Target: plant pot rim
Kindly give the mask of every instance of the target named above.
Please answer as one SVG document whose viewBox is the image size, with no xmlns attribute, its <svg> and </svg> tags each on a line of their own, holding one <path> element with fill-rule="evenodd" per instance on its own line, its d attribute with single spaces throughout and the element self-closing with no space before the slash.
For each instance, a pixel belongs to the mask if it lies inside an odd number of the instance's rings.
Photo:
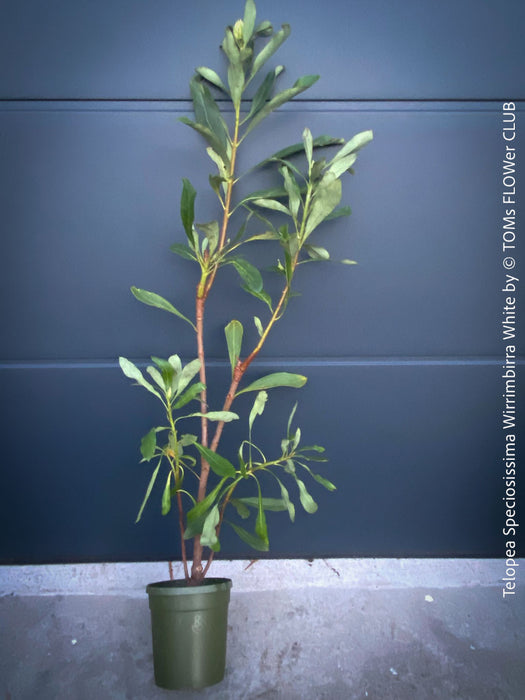
<svg viewBox="0 0 525 700">
<path fill-rule="evenodd" d="M 229 590 L 232 586 L 232 580 L 227 578 L 206 578 L 198 585 L 189 585 L 185 579 L 178 579 L 161 581 L 148 584 L 145 590 L 149 596 L 158 596 L 208 594 L 212 594 L 218 591 L 222 591 Z"/>
</svg>

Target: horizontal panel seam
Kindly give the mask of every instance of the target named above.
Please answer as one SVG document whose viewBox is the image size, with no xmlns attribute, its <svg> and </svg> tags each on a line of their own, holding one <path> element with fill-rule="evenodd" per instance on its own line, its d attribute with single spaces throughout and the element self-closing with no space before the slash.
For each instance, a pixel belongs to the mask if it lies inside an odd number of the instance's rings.
<svg viewBox="0 0 525 700">
<path fill-rule="evenodd" d="M 471 357 L 457 358 L 406 357 L 392 358 L 300 358 L 294 359 L 286 358 L 271 358 L 258 361 L 257 367 L 274 367 L 278 365 L 282 367 L 328 367 L 377 366 L 504 366 L 504 358 L 475 358 Z M 14 361 L 0 362 L 0 370 L 29 369 L 119 369 L 118 362 L 101 360 L 89 361 L 72 360 L 70 361 Z M 229 367 L 229 361 L 221 359 L 211 359 L 207 361 L 207 367 Z M 145 366 L 151 362 L 146 359 L 133 359 L 138 366 Z M 525 357 L 516 357 L 516 365 L 525 364 Z"/>
</svg>

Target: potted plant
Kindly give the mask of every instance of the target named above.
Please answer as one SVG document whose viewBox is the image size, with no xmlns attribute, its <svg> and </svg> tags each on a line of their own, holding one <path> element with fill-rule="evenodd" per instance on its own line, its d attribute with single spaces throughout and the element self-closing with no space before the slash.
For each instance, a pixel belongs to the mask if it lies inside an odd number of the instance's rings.
<svg viewBox="0 0 525 700">
<path fill-rule="evenodd" d="M 294 405 L 277 451 L 268 458 L 255 443 L 252 432 L 255 419 L 263 412 L 271 390 L 277 387 L 299 388 L 307 382 L 303 375 L 277 371 L 248 383 L 244 378 L 272 330 L 287 309 L 296 272 L 304 263 L 330 260 L 329 252 L 317 241 L 317 230 L 324 221 L 349 214 L 349 208 L 341 205 L 341 177 L 352 169 L 358 150 L 372 139 L 372 131 L 365 131 L 348 140 L 326 136 L 313 137 L 306 127 L 301 141 L 270 155 L 249 170 L 275 168 L 276 186 L 237 196 L 237 183 L 247 175 L 237 173 L 238 151 L 247 147 L 256 127 L 280 106 L 309 88 L 320 76 L 303 75 L 292 86 L 276 92 L 276 82 L 284 69 L 280 65 L 263 73 L 264 66 L 290 34 L 289 24 L 276 31 L 267 20 L 257 24 L 254 0 L 246 0 L 243 18 L 227 27 L 221 47 L 228 62 L 225 81 L 211 68 L 199 67 L 190 83 L 195 118 L 179 120 L 201 134 L 217 171 L 208 181 L 218 199 L 218 219 L 198 224 L 195 219 L 196 192 L 188 179 L 184 179 L 179 210 L 186 239 L 171 246 L 172 251 L 196 267 L 195 315 L 191 319 L 157 293 L 131 287 L 137 300 L 173 314 L 196 338 L 196 357 L 184 365 L 176 353 L 165 360 L 154 356 L 145 376 L 137 366 L 122 356 L 119 363 L 125 375 L 152 394 L 162 405 L 164 419 L 141 439 L 142 461 L 151 463 L 152 472 L 136 521 L 140 519 L 157 480 L 162 480 L 161 512 L 177 511 L 185 579 L 151 584 L 147 588 L 152 616 L 156 684 L 166 688 L 201 687 L 221 681 L 224 673 L 227 610 L 231 580 L 204 578 L 220 545 L 221 530 L 227 523 L 245 543 L 258 550 L 269 550 L 266 511 L 284 510 L 293 522 L 295 510 L 290 484 L 303 508 L 310 514 L 318 508 L 303 479 L 305 474 L 330 491 L 336 487 L 311 467 L 324 460 L 322 446 L 302 446 L 300 429 L 294 426 Z M 230 384 L 221 406 L 209 406 L 205 344 L 205 309 L 218 273 L 226 266 L 232 266 L 239 275 L 243 291 L 260 300 L 264 312 L 250 320 L 259 336 L 253 347 L 243 347 L 243 323 L 234 318 L 224 327 L 225 347 L 231 367 Z M 218 451 L 225 424 L 240 418 L 234 410 L 237 397 L 248 392 L 255 397 L 247 415 L 247 433 L 234 454 L 224 455 Z M 262 271 L 242 254 L 257 240 L 274 247 L 277 261 L 271 272 L 282 280 L 279 294 L 272 296 L 264 287 Z M 221 111 L 213 93 L 221 97 L 232 112 Z M 252 486 L 251 496 L 238 494 L 239 484 Z M 253 529 L 239 523 L 253 515 Z M 246 101 L 245 90 L 253 97 Z"/>
</svg>

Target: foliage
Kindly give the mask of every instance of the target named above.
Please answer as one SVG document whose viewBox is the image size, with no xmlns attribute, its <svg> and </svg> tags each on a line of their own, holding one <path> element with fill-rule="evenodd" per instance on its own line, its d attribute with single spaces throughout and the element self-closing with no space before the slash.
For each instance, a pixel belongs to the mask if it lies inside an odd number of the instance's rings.
<svg viewBox="0 0 525 700">
<path fill-rule="evenodd" d="M 301 430 L 292 427 L 295 405 L 277 456 L 268 458 L 252 439 L 253 422 L 264 411 L 269 391 L 277 387 L 301 388 L 307 377 L 279 371 L 242 386 L 246 370 L 259 353 L 273 326 L 281 319 L 292 296 L 292 285 L 297 269 L 304 263 L 330 261 L 330 252 L 311 238 L 322 222 L 351 213 L 348 206 L 340 206 L 343 174 L 351 171 L 359 150 L 372 139 L 372 131 L 363 131 L 349 140 L 323 135 L 314 138 L 307 127 L 301 141 L 270 155 L 241 176 L 236 171 L 237 153 L 247 137 L 272 112 L 317 82 L 319 75 L 300 76 L 291 87 L 275 90 L 284 68 L 280 64 L 264 73 L 263 68 L 291 33 L 289 24 L 276 31 L 267 20 L 257 24 L 255 2 L 247 0 L 243 18 L 227 27 L 221 47 L 229 64 L 225 81 L 211 68 L 200 66 L 189 83 L 195 119 L 180 119 L 203 137 L 217 172 L 209 176 L 209 184 L 219 200 L 220 218 L 200 224 L 195 221 L 196 189 L 184 177 L 179 211 L 187 242 L 171 245 L 171 251 L 195 264 L 199 272 L 195 320 L 190 319 L 157 293 L 131 287 L 137 300 L 168 312 L 190 325 L 196 334 L 197 357 L 184 366 L 177 354 L 165 359 L 154 357 L 145 377 L 136 365 L 121 356 L 120 365 L 125 375 L 156 397 L 162 404 L 166 419 L 164 425 L 153 427 L 141 440 L 142 461 L 154 466 L 136 521 L 140 519 L 164 463 L 161 513 L 168 514 L 175 499 L 179 520 L 183 561 L 187 578 L 198 583 L 210 567 L 214 552 L 219 551 L 221 526 L 227 522 L 241 539 L 257 550 L 269 550 L 266 511 L 286 511 L 293 522 L 296 509 L 287 486 L 291 483 L 305 512 L 312 513 L 318 508 L 302 477 L 309 476 L 330 491 L 336 486 L 312 470 L 311 463 L 325 462 L 322 446 L 301 447 Z M 232 380 L 221 410 L 210 410 L 207 401 L 204 319 L 205 305 L 219 270 L 229 265 L 237 272 L 243 290 L 262 302 L 266 320 L 252 318 L 259 338 L 255 347 L 243 354 L 243 324 L 233 318 L 224 329 Z M 240 417 L 229 409 L 238 395 L 255 391 L 255 399 L 248 417 L 247 438 L 242 441 L 233 462 L 217 452 L 224 425 Z M 282 291 L 275 299 L 264 287 L 262 271 L 240 253 L 252 241 L 266 241 L 277 249 L 277 261 L 273 270 L 282 280 Z M 274 168 L 281 184 L 252 192 L 236 200 L 236 186 L 240 179 L 262 168 Z M 223 99 L 227 96 L 234 108 L 231 124 L 211 90 Z M 236 488 L 242 481 L 253 484 L 254 497 L 236 497 Z M 183 427 L 188 418 L 200 419 L 200 437 L 186 431 Z M 253 510 L 255 525 L 249 530 L 230 519 L 232 514 L 248 520 Z M 187 565 L 186 542 L 194 539 L 192 572 Z M 235 235 L 230 234 L 233 214 L 242 215 L 242 221 Z M 271 496 L 263 496 L 264 474 L 274 486 Z M 255 78 L 260 81 L 249 102 L 244 94 Z M 200 401 L 200 410 L 187 412 L 192 401 Z M 203 547 L 211 550 L 203 567 Z M 215 475 L 215 486 L 208 483 L 210 471 Z M 208 434 L 214 424 L 213 438 Z"/>
</svg>

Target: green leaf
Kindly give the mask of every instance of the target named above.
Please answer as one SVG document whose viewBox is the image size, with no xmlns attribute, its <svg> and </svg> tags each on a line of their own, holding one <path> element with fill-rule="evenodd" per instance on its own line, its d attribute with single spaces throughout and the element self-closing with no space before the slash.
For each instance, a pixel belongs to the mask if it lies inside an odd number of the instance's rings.
<svg viewBox="0 0 525 700">
<path fill-rule="evenodd" d="M 287 510 L 286 506 L 282 499 L 272 498 L 262 498 L 263 507 L 265 511 L 280 512 Z M 244 497 L 244 498 L 235 499 L 240 502 L 246 506 L 253 508 L 259 508 L 259 497 Z"/>
<path fill-rule="evenodd" d="M 214 252 L 218 244 L 219 238 L 219 225 L 217 220 L 205 223 L 196 223 L 195 226 L 203 233 L 205 237 L 208 241 L 208 249 L 211 255 Z"/>
<path fill-rule="evenodd" d="M 178 389 L 177 394 L 183 391 L 196 375 L 199 372 L 201 364 L 200 360 L 196 358 L 185 365 L 181 372 L 179 376 Z"/>
<path fill-rule="evenodd" d="M 271 313 L 273 313 L 272 300 L 269 294 L 264 291 L 259 292 L 255 291 L 244 284 L 243 289 L 253 296 L 267 304 Z"/>
<path fill-rule="evenodd" d="M 319 483 L 327 489 L 327 490 L 332 491 L 336 490 L 337 487 L 331 482 L 327 479 L 318 474 L 314 473 L 311 473 L 312 477 Z"/>
<path fill-rule="evenodd" d="M 287 427 L 287 437 L 290 441 L 291 437 L 291 426 L 297 407 L 297 402 L 296 402 L 293 407 L 288 420 Z"/>
<path fill-rule="evenodd" d="M 237 108 L 240 104 L 245 85 L 245 76 L 244 69 L 241 62 L 230 63 L 228 70 L 228 83 L 230 88 L 231 98 L 234 105 Z"/>
<path fill-rule="evenodd" d="M 140 449 L 142 456 L 145 461 L 150 461 L 153 457 L 155 453 L 156 447 L 156 435 L 157 429 L 153 427 L 142 439 Z"/>
<path fill-rule="evenodd" d="M 196 191 L 187 178 L 183 178 L 183 186 L 180 205 L 180 213 L 183 226 L 192 249 L 194 248 L 194 243 L 192 227 L 194 222 L 194 206 L 196 195 Z"/>
<path fill-rule="evenodd" d="M 255 532 L 258 537 L 269 545 L 268 539 L 268 535 L 266 519 L 263 504 L 263 500 L 259 483 L 258 484 L 258 510 L 255 527 Z"/>
<path fill-rule="evenodd" d="M 319 224 L 324 221 L 340 202 L 342 191 L 341 181 L 333 176 L 331 173 L 327 173 L 316 187 L 315 192 L 308 216 L 304 233 L 305 240 Z"/>
<path fill-rule="evenodd" d="M 247 387 L 237 392 L 236 396 L 249 391 L 258 391 L 278 387 L 282 387 L 301 388 L 306 382 L 308 378 L 302 375 L 284 372 L 277 372 L 265 376 L 252 383 Z"/>
<path fill-rule="evenodd" d="M 243 528 L 233 523 L 229 522 L 229 523 L 239 537 L 252 548 L 259 551 L 269 551 L 269 542 L 255 534 L 250 533 Z"/>
<path fill-rule="evenodd" d="M 310 245 L 306 245 L 304 246 L 309 256 L 313 260 L 329 260 L 330 256 L 329 252 L 323 247 Z"/>
<path fill-rule="evenodd" d="M 210 467 L 218 476 L 235 478 L 236 474 L 235 468 L 230 461 L 208 448 L 196 442 L 196 447 L 200 453 L 208 463 Z"/>
<path fill-rule="evenodd" d="M 253 204 L 257 205 L 257 206 L 269 209 L 283 213 L 287 215 L 291 214 L 290 210 L 284 205 L 276 200 L 268 199 L 257 199 L 253 200 Z"/>
<path fill-rule="evenodd" d="M 255 399 L 253 406 L 249 415 L 249 426 L 250 434 L 255 417 L 262 414 L 264 410 L 268 395 L 266 391 L 259 391 Z"/>
<path fill-rule="evenodd" d="M 190 80 L 190 88 L 192 96 L 196 122 L 207 128 L 214 134 L 226 151 L 229 137 L 228 129 L 219 109 L 208 87 L 198 78 L 195 77 Z"/>
<path fill-rule="evenodd" d="M 339 151 L 330 162 L 329 166 L 336 162 L 338 160 L 358 151 L 373 139 L 373 133 L 370 129 L 359 133 L 350 139 Z"/>
<path fill-rule="evenodd" d="M 285 68 L 282 66 L 277 66 L 276 68 L 268 73 L 256 92 L 252 100 L 250 111 L 244 121 L 247 121 L 260 111 L 268 99 L 270 99 L 275 85 L 276 79 Z"/>
<path fill-rule="evenodd" d="M 276 109 L 313 85 L 319 79 L 319 75 L 308 75 L 300 78 L 294 83 L 293 87 L 287 89 L 279 93 L 266 104 L 253 118 L 245 132 L 245 136 L 269 114 Z"/>
<path fill-rule="evenodd" d="M 257 316 L 254 316 L 254 323 L 256 327 L 258 333 L 261 338 L 264 332 L 262 324 L 260 320 Z"/>
<path fill-rule="evenodd" d="M 228 90 L 219 76 L 215 71 L 206 67 L 203 66 L 196 68 L 196 72 L 202 77 L 209 82 L 220 89 L 228 95 L 229 95 Z"/>
<path fill-rule="evenodd" d="M 289 199 L 289 209 L 295 220 L 298 214 L 299 208 L 302 202 L 300 192 L 300 188 L 297 182 L 293 176 L 289 168 L 285 165 L 279 169 L 284 180 L 285 186 Z"/>
<path fill-rule="evenodd" d="M 230 504 L 234 506 L 238 513 L 241 518 L 246 519 L 250 516 L 250 511 L 243 502 L 239 499 L 234 499 L 230 499 Z"/>
<path fill-rule="evenodd" d="M 140 520 L 145 506 L 149 498 L 156 479 L 160 468 L 162 459 L 160 459 L 151 477 L 143 500 L 138 514 L 135 523 L 138 523 Z"/>
<path fill-rule="evenodd" d="M 324 220 L 327 221 L 341 217 L 345 216 L 349 216 L 351 213 L 351 208 L 348 206 L 343 206 L 335 209 Z"/>
<path fill-rule="evenodd" d="M 356 261 L 348 259 L 344 259 L 340 260 L 340 263 L 348 265 L 356 265 L 358 264 Z"/>
<path fill-rule="evenodd" d="M 214 505 L 207 515 L 203 525 L 201 537 L 201 543 L 203 546 L 207 546 L 211 548 L 215 551 L 219 551 L 219 541 L 217 537 L 216 528 L 220 520 L 220 515 L 218 506 Z"/>
<path fill-rule="evenodd" d="M 218 485 L 201 501 L 196 503 L 191 510 L 188 511 L 187 516 L 187 526 L 184 535 L 184 539 L 188 539 L 196 535 L 201 533 L 205 515 L 209 509 L 216 501 L 222 489 L 226 479 L 222 479 Z"/>
<path fill-rule="evenodd" d="M 292 145 L 280 150 L 257 164 L 254 168 L 260 167 L 276 160 L 281 160 L 297 154 L 305 152 L 305 145 L 303 141 Z M 313 148 L 321 148 L 344 144 L 344 139 L 341 138 L 331 137 L 327 135 L 321 135 L 313 140 Z"/>
<path fill-rule="evenodd" d="M 240 356 L 243 333 L 243 326 L 239 321 L 234 319 L 226 326 L 224 330 L 226 338 L 230 362 L 233 376 L 234 369 Z"/>
<path fill-rule="evenodd" d="M 207 127 L 199 123 L 193 121 L 186 117 L 180 117 L 179 121 L 189 126 L 201 134 L 212 148 L 221 158 L 225 163 L 229 164 L 230 159 L 227 150 L 223 145 L 218 137 Z"/>
<path fill-rule="evenodd" d="M 279 484 L 281 492 L 282 497 L 282 501 L 284 505 L 288 512 L 291 522 L 294 522 L 295 516 L 295 507 L 290 499 L 288 491 L 282 482 L 275 476 Z"/>
<path fill-rule="evenodd" d="M 266 62 L 277 50 L 287 38 L 290 34 L 291 29 L 289 24 L 283 24 L 282 29 L 275 33 L 256 57 L 255 57 L 250 75 L 250 79 L 255 75 Z"/>
<path fill-rule="evenodd" d="M 333 173 L 337 179 L 341 175 L 347 170 L 351 167 L 357 158 L 357 153 L 352 153 L 344 157 L 336 159 L 333 164 L 328 167 L 327 172 Z"/>
<path fill-rule="evenodd" d="M 250 291 L 261 292 L 263 286 L 263 282 L 261 274 L 257 268 L 247 261 L 241 258 L 234 258 L 231 262 Z"/>
<path fill-rule="evenodd" d="M 170 246 L 170 250 L 181 257 L 190 260 L 196 260 L 196 257 L 191 248 L 186 244 L 175 243 Z"/>
<path fill-rule="evenodd" d="M 147 305 L 155 307 L 169 312 L 179 317 L 191 325 L 196 330 L 195 325 L 185 316 L 180 312 L 168 301 L 159 295 L 149 291 L 137 288 L 133 286 L 131 290 L 133 294 L 138 300 Z"/>
<path fill-rule="evenodd" d="M 168 514 L 171 508 L 171 491 L 170 487 L 171 481 L 173 474 L 170 469 L 163 493 L 162 498 L 162 515 Z"/>
<path fill-rule="evenodd" d="M 191 401 L 197 398 L 206 386 L 202 382 L 197 382 L 190 386 L 178 399 L 174 404 L 174 409 L 178 409 L 182 407 Z"/>
<path fill-rule="evenodd" d="M 210 411 L 206 413 L 196 412 L 180 418 L 199 417 L 205 417 L 209 420 L 221 422 L 230 422 L 239 419 L 238 415 L 232 412 L 226 411 Z"/>
<path fill-rule="evenodd" d="M 256 13 L 256 8 L 254 0 L 246 0 L 243 21 L 243 38 L 246 45 L 251 39 L 255 27 Z"/>
<path fill-rule="evenodd" d="M 129 378 L 135 380 L 136 384 L 143 387 L 162 401 L 162 396 L 150 383 L 145 380 L 140 370 L 130 361 L 126 358 L 120 356 L 119 363 L 124 374 Z"/>
<path fill-rule="evenodd" d="M 241 59 L 239 49 L 235 41 L 231 27 L 227 27 L 226 29 L 224 38 L 221 47 L 232 64 L 236 64 L 240 63 Z"/>
<path fill-rule="evenodd" d="M 311 514 L 317 511 L 318 507 L 314 500 L 307 490 L 304 482 L 295 475 L 294 475 L 299 488 L 300 501 L 304 509 L 307 513 Z"/>
<path fill-rule="evenodd" d="M 309 167 L 310 169 L 312 164 L 313 158 L 313 143 L 311 131 L 306 127 L 303 132 L 303 140 L 304 148 Z"/>
</svg>

